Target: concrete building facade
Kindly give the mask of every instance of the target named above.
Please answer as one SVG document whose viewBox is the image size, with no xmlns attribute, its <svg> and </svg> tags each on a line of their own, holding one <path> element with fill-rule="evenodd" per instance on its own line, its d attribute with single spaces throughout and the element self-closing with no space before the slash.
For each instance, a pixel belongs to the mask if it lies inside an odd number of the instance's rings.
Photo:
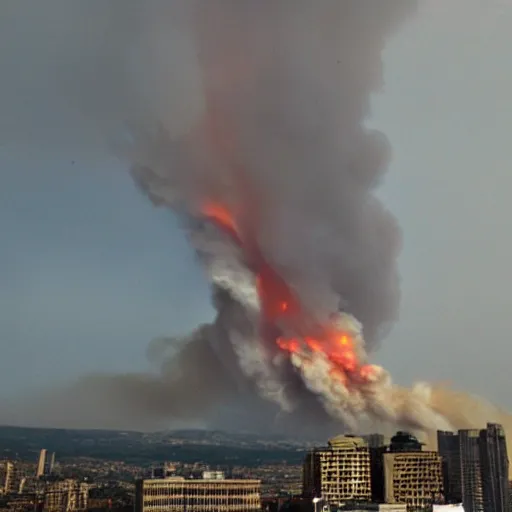
<svg viewBox="0 0 512 512">
<path fill-rule="evenodd" d="M 66 512 L 86 510 L 88 507 L 88 502 L 90 485 L 86 483 L 71 479 L 54 482 L 47 486 L 44 499 L 44 510 L 50 512 Z"/>
<path fill-rule="evenodd" d="M 379 503 L 383 503 L 384 499 L 383 454 L 387 452 L 388 448 L 384 435 L 378 434 L 372 434 L 362 437 L 368 443 L 370 455 L 371 477 L 371 496 L 372 502 Z"/>
<path fill-rule="evenodd" d="M 36 472 L 36 477 L 40 478 L 52 474 L 55 462 L 55 453 L 50 453 L 45 449 L 41 449 Z"/>
<path fill-rule="evenodd" d="M 442 492 L 442 466 L 441 457 L 435 452 L 409 452 L 393 453 L 389 452 L 384 454 L 384 479 L 385 499 L 386 503 L 399 503 L 407 505 L 408 510 L 413 511 L 430 507 L 439 499 Z"/>
<path fill-rule="evenodd" d="M 159 479 L 139 480 L 136 485 L 135 512 L 256 512 L 261 510 L 261 484 L 260 480 L 210 479 L 186 479 L 182 477 L 170 477 Z"/>
<path fill-rule="evenodd" d="M 460 445 L 459 437 L 456 433 L 449 431 L 437 431 L 438 451 L 442 458 L 443 476 L 443 483 L 446 502 L 449 504 L 457 504 L 462 502 L 461 464 Z"/>
<path fill-rule="evenodd" d="M 488 423 L 485 429 L 481 430 L 479 436 L 481 465 L 482 473 L 482 485 L 484 508 L 485 511 L 500 512 L 509 512 L 508 491 L 509 484 L 508 479 L 509 465 L 505 433 L 503 427 L 498 424 Z"/>
<path fill-rule="evenodd" d="M 367 444 L 370 449 L 373 448 L 379 448 L 387 445 L 386 440 L 385 435 L 377 433 L 374 433 L 372 434 L 363 435 L 362 438 Z"/>
<path fill-rule="evenodd" d="M 15 462 L 11 461 L 7 461 L 5 464 L 5 472 L 3 489 L 4 493 L 9 494 L 14 493 L 19 491 L 19 488 L 21 479 L 20 474 L 17 467 Z"/>
<path fill-rule="evenodd" d="M 337 436 L 329 441 L 327 447 L 313 450 L 307 455 L 304 465 L 304 477 L 303 488 L 304 496 L 311 499 L 316 497 L 321 498 L 330 505 L 337 505 L 344 502 L 369 502 L 371 497 L 370 452 L 367 444 L 361 437 L 345 436 Z"/>
<path fill-rule="evenodd" d="M 408 511 L 413 511 L 430 508 L 441 499 L 443 492 L 442 459 L 438 452 L 428 451 L 422 451 L 421 445 L 415 437 L 405 432 L 399 432 L 391 439 L 390 451 L 383 454 L 384 478 L 384 494 L 385 502 L 392 504 L 397 503 L 406 505 Z"/>
<path fill-rule="evenodd" d="M 482 472 L 481 467 L 479 440 L 480 433 L 478 429 L 467 429 L 458 431 L 460 449 L 461 481 L 462 501 L 465 511 L 470 512 L 484 512 L 483 499 L 483 492 L 481 476 Z"/>
<path fill-rule="evenodd" d="M 444 480 L 447 484 L 447 498 L 452 502 L 462 501 L 464 508 L 467 512 L 505 512 L 509 510 L 508 497 L 509 484 L 508 479 L 508 473 L 509 465 L 505 434 L 500 424 L 487 424 L 486 429 L 470 429 L 460 430 L 456 433 L 446 432 L 438 432 L 438 442 L 439 452 L 443 459 Z"/>
</svg>

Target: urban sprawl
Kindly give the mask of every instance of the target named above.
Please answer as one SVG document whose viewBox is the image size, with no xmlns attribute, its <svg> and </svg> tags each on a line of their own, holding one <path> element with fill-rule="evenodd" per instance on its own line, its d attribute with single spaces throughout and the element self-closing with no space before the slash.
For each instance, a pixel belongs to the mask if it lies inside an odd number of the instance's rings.
<svg viewBox="0 0 512 512">
<path fill-rule="evenodd" d="M 97 457 L 72 456 L 68 453 L 62 459 L 54 451 L 44 448 L 33 459 L 15 454 L 9 446 L 2 446 L 4 457 L 0 464 L 0 511 L 75 512 L 110 510 L 120 512 L 187 512 L 326 511 L 359 511 L 418 512 L 422 511 L 512 512 L 506 440 L 503 428 L 497 424 L 488 424 L 482 429 L 437 433 L 438 451 L 427 450 L 411 433 L 399 431 L 390 440 L 379 434 L 360 436 L 342 435 L 332 438 L 322 447 L 305 447 L 295 449 L 303 460 L 302 465 L 291 461 L 271 462 L 259 459 L 257 464 L 245 465 L 237 463 L 213 464 L 203 461 L 154 461 L 148 465 L 126 460 L 109 460 Z"/>
</svg>

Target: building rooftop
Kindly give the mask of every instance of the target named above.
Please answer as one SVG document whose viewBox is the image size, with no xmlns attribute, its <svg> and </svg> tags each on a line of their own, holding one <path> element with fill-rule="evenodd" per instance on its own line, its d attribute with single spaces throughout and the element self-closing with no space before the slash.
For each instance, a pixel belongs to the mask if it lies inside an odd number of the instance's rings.
<svg viewBox="0 0 512 512">
<path fill-rule="evenodd" d="M 422 445 L 415 436 L 407 432 L 399 431 L 391 438 L 390 449 L 391 452 L 415 452 L 422 451 Z"/>
<path fill-rule="evenodd" d="M 345 449 L 343 450 L 352 449 L 363 448 L 368 446 L 367 442 L 363 438 L 354 436 L 346 435 L 340 435 L 332 438 L 328 441 L 328 446 L 333 449 Z"/>
<path fill-rule="evenodd" d="M 184 482 L 192 484 L 197 483 L 211 483 L 220 485 L 225 484 L 252 484 L 262 482 L 258 479 L 226 479 L 210 478 L 206 479 L 200 478 L 187 478 L 179 476 L 170 476 L 170 477 L 146 479 L 143 479 L 144 485 L 153 485 L 157 486 L 163 483 L 179 483 Z"/>
</svg>

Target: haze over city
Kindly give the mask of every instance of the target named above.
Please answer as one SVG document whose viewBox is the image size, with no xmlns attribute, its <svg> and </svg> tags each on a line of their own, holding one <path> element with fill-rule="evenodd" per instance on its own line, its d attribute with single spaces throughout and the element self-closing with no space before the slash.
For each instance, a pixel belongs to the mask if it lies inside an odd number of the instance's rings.
<svg viewBox="0 0 512 512">
<path fill-rule="evenodd" d="M 23 15 L 15 2 L 5 2 L 0 9 L 0 112 L 0 170 L 3 182 L 0 192 L 0 223 L 3 236 L 0 254 L 0 335 L 2 351 L 0 362 L 0 396 L 6 400 L 94 372 L 142 371 L 148 367 L 146 351 L 150 339 L 183 334 L 213 317 L 207 282 L 171 212 L 154 208 L 134 185 L 124 165 L 108 152 L 105 144 L 77 114 L 71 101 L 58 93 L 59 62 L 66 63 L 66 48 L 54 46 L 48 27 L 59 28 L 58 41 L 75 40 L 64 22 L 72 13 L 65 10 L 61 1 L 34 7 L 31 16 Z M 508 391 L 510 279 L 508 269 L 512 248 L 506 222 L 510 214 L 508 195 L 512 181 L 507 154 L 512 110 L 508 97 L 512 84 L 512 65 L 508 57 L 512 11 L 505 2 L 450 1 L 424 1 L 389 39 L 383 54 L 384 86 L 374 98 L 369 124 L 386 133 L 394 154 L 378 194 L 400 223 L 404 242 L 399 262 L 402 294 L 399 319 L 370 361 L 385 366 L 400 385 L 419 380 L 450 382 L 454 387 L 480 395 L 507 408 L 512 408 Z"/>
</svg>

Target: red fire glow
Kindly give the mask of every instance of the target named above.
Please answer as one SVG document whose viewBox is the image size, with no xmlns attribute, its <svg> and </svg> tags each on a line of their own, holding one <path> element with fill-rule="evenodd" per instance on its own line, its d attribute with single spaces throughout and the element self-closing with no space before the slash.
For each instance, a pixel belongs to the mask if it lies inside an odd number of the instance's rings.
<svg viewBox="0 0 512 512">
<path fill-rule="evenodd" d="M 238 245 L 245 250 L 248 263 L 256 274 L 256 281 L 263 317 L 265 321 L 274 325 L 289 325 L 293 331 L 294 323 L 308 316 L 293 291 L 285 281 L 262 256 L 253 240 L 244 241 L 243 234 L 239 232 L 238 226 L 231 213 L 225 206 L 211 202 L 204 205 L 202 212 L 207 218 L 221 228 L 229 232 Z M 346 384 L 348 375 L 367 381 L 374 375 L 373 365 L 362 365 L 358 359 L 354 345 L 354 341 L 348 333 L 338 331 L 330 325 L 317 329 L 321 336 L 306 336 L 302 338 L 276 338 L 276 344 L 280 349 L 291 354 L 300 352 L 307 347 L 312 353 L 320 353 L 333 364 L 331 375 Z"/>
<path fill-rule="evenodd" d="M 203 215 L 224 229 L 228 231 L 231 235 L 237 239 L 238 243 L 240 243 L 238 236 L 238 228 L 236 223 L 229 210 L 222 205 L 214 202 L 207 202 L 202 205 L 202 211 Z"/>
</svg>

